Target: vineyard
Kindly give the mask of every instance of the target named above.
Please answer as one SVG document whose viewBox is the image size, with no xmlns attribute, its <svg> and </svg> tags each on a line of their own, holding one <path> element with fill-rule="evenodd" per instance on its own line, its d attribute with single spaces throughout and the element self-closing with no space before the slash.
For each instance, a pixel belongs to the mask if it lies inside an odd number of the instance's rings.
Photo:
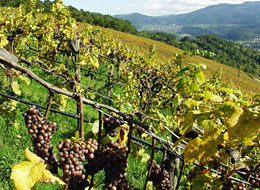
<svg viewBox="0 0 260 190">
<path fill-rule="evenodd" d="M 62 0 L 55 0 L 49 14 L 40 9 L 35 9 L 35 1 L 31 0 L 29 4 L 14 8 L 1 7 L 0 18 L 0 123 L 2 130 L 0 137 L 0 189 L 15 189 L 19 190 L 40 189 L 56 189 L 79 190 L 89 189 L 120 190 L 143 189 L 147 190 L 208 189 L 260 189 L 260 160 L 259 156 L 260 140 L 260 94 L 248 95 L 232 87 L 221 83 L 221 72 L 216 72 L 210 77 L 205 77 L 206 65 L 194 62 L 186 63 L 197 53 L 185 52 L 174 56 L 170 59 L 161 59 L 155 46 L 150 46 L 149 52 L 141 52 L 139 48 L 128 47 L 112 36 L 89 25 L 83 27 L 72 18 L 68 9 L 62 5 Z"/>
</svg>

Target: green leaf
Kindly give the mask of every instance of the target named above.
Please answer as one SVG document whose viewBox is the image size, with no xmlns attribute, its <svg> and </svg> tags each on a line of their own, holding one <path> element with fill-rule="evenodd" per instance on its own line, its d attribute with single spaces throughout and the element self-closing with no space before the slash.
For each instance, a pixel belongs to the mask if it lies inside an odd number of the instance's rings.
<svg viewBox="0 0 260 190">
<path fill-rule="evenodd" d="M 203 84 L 205 81 L 205 77 L 202 71 L 198 69 L 197 69 L 195 70 L 194 71 L 194 76 L 195 76 L 197 81 L 199 84 Z"/>
<path fill-rule="evenodd" d="M 188 67 L 185 68 L 181 69 L 175 76 L 175 78 L 183 76 L 185 76 L 186 72 L 187 71 L 191 69 Z"/>
<path fill-rule="evenodd" d="M 28 85 L 30 85 L 31 82 L 29 78 L 24 75 L 20 75 L 19 78 L 20 79 L 26 83 Z"/>
<path fill-rule="evenodd" d="M 117 136 L 113 137 L 112 138 L 109 134 L 108 137 L 110 140 L 115 142 L 119 139 L 120 135 L 120 128 L 119 127 L 115 128 L 117 129 Z"/>
<path fill-rule="evenodd" d="M 185 76 L 187 77 L 182 77 L 179 81 L 177 85 L 177 89 L 180 90 L 188 85 L 190 81 L 190 77 L 189 77 Z"/>
<path fill-rule="evenodd" d="M 218 108 L 221 112 L 227 113 L 232 111 L 232 110 L 235 105 L 235 103 L 231 102 L 226 102 L 224 103 L 219 105 Z"/>
</svg>

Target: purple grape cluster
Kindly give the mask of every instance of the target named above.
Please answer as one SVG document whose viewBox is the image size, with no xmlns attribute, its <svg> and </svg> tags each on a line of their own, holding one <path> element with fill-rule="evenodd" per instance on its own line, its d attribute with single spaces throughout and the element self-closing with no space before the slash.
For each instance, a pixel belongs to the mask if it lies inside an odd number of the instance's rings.
<svg viewBox="0 0 260 190">
<path fill-rule="evenodd" d="M 52 134 L 56 132 L 57 131 L 57 127 L 56 123 L 48 121 L 43 116 L 38 109 L 37 110 L 35 106 L 32 106 L 27 112 L 22 115 L 25 117 L 26 128 L 28 129 L 29 134 L 33 135 L 32 136 L 32 141 L 35 148 L 35 150 L 36 154 L 42 158 L 48 163 L 52 166 L 53 166 L 54 172 L 56 171 L 57 173 L 57 163 L 58 161 L 55 154 L 53 153 L 52 148 L 53 150 L 53 145 L 51 144 Z"/>
<path fill-rule="evenodd" d="M 128 166 L 128 162 L 126 157 L 125 156 L 125 152 L 127 152 L 127 148 L 126 147 L 120 148 L 118 147 L 118 143 L 116 142 L 110 141 L 110 143 L 101 149 L 96 152 L 95 151 L 95 155 L 94 159 L 88 161 L 90 162 L 83 167 L 85 167 L 87 174 L 91 175 L 96 173 L 100 170 L 104 169 L 105 173 L 105 187 L 109 187 L 114 183 L 118 182 L 118 180 L 122 180 L 125 179 L 126 175 L 126 169 Z"/>
<path fill-rule="evenodd" d="M 150 179 L 153 183 L 156 188 L 156 189 L 161 190 L 170 190 L 171 185 L 170 182 L 169 178 L 170 178 L 169 172 L 165 169 L 162 170 L 161 166 L 153 162 L 152 165 L 152 169 L 150 177 Z"/>
<path fill-rule="evenodd" d="M 63 143 L 61 140 L 57 146 L 57 147 L 59 151 L 59 159 L 60 167 L 62 168 L 63 172 L 63 177 L 64 181 L 70 184 L 80 184 L 84 182 L 86 178 L 86 176 L 83 171 L 83 166 L 82 162 L 86 160 L 86 158 L 90 160 L 94 158 L 94 154 L 95 152 L 98 148 L 98 144 L 96 140 L 90 138 L 84 143 L 71 145 L 71 143 L 69 139 L 65 139 Z"/>
<path fill-rule="evenodd" d="M 134 190 L 135 188 L 131 185 L 128 183 L 126 179 L 121 179 L 117 181 L 112 182 L 114 183 L 106 184 L 104 187 L 103 185 L 103 190 Z"/>
<path fill-rule="evenodd" d="M 117 127 L 118 127 L 122 124 L 121 123 L 118 119 L 114 119 L 113 117 L 105 117 L 104 120 L 104 125 L 105 133 L 112 137 L 116 137 L 118 132 Z"/>
</svg>

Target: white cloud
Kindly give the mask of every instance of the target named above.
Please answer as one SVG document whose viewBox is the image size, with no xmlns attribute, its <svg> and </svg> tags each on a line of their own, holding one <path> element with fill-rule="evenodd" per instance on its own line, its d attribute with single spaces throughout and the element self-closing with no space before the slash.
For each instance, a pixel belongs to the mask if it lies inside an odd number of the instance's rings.
<svg viewBox="0 0 260 190">
<path fill-rule="evenodd" d="M 147 0 L 147 1 L 144 5 L 146 12 L 146 14 L 155 16 L 158 15 L 177 14 L 185 13 L 189 12 L 212 5 L 222 3 L 237 4 L 245 2 L 245 0 Z M 254 0 L 246 0 L 249 1 L 256 1 Z"/>
<path fill-rule="evenodd" d="M 121 10 L 121 8 L 117 8 L 114 10 L 119 11 Z"/>
<path fill-rule="evenodd" d="M 128 4 L 129 7 L 136 7 L 136 4 L 134 3 L 132 4 Z"/>
</svg>

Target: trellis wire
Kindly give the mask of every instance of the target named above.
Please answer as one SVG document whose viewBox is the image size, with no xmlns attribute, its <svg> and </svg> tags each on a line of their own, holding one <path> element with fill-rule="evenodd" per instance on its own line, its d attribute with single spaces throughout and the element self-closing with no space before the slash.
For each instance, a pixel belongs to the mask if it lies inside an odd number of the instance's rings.
<svg viewBox="0 0 260 190">
<path fill-rule="evenodd" d="M 10 67 L 12 67 L 25 73 L 32 78 L 45 87 L 49 90 L 53 90 L 57 93 L 62 94 L 75 99 L 75 94 L 72 93 L 58 88 L 53 86 L 45 81 L 41 79 L 31 71 L 24 68 L 16 63 L 9 60 L 4 59 L 0 59 L 1 63 L 2 63 Z M 99 110 L 96 110 L 100 107 L 107 109 L 111 111 L 115 111 L 118 115 L 122 116 L 126 121 L 129 121 L 128 116 L 127 116 L 119 111 L 109 106 L 95 102 L 92 101 L 85 98 L 83 103 L 89 105 L 97 111 Z M 131 120 L 133 123 L 145 129 L 147 134 L 151 136 L 155 139 L 159 141 L 163 141 L 169 145 L 173 144 L 167 140 L 164 139 L 156 136 L 155 134 L 151 133 L 150 134 L 151 128 L 151 127 L 144 124 L 136 120 Z M 252 186 L 253 185 L 249 183 L 232 177 L 230 179 L 232 180 Z M 80 119 L 80 117 L 79 116 L 75 116 L 72 118 Z M 44 106 L 38 106 L 41 108 L 46 109 L 46 107 Z M 253 179 L 257 179 L 255 180 L 259 181 L 259 178 L 255 178 L 250 176 Z M 238 173 L 243 174 L 245 173 L 243 172 L 235 171 Z M 210 170 L 214 172 L 213 168 Z M 178 157 L 182 157 L 179 154 Z M 13 56 L 12 54 L 9 55 Z M 8 94 L 6 97 L 9 96 Z M 25 102 L 20 101 L 23 103 Z M 220 173 L 217 171 L 216 171 L 216 172 Z M 55 112 L 58 113 L 60 112 Z"/>
<path fill-rule="evenodd" d="M 25 100 L 9 95 L 8 95 L 4 93 L 0 92 L 1 97 L 2 96 L 16 101 L 19 102 L 29 105 L 33 105 L 39 108 L 44 109 L 46 110 L 47 108 L 48 107 L 35 103 Z M 80 116 L 79 115 L 75 115 L 65 112 L 51 108 L 50 107 L 50 111 L 56 113 L 69 117 L 79 120 L 80 120 Z M 89 120 L 84 118 L 84 122 L 90 123 L 89 122 Z"/>
<path fill-rule="evenodd" d="M 46 109 L 48 108 L 45 106 L 43 106 L 39 104 L 28 101 L 19 98 L 13 97 L 15 96 L 8 95 L 4 93 L 0 92 L 0 95 L 7 98 L 29 105 L 33 105 L 39 108 L 47 110 Z M 50 111 L 56 113 L 66 116 L 76 119 L 80 120 L 80 116 L 76 115 L 74 115 L 51 108 L 50 107 Z M 132 136 L 132 141 L 137 141 L 147 146 L 152 147 L 152 143 L 146 141 L 136 137 Z M 168 152 L 169 154 L 178 158 L 182 161 L 184 161 L 184 158 L 180 155 L 173 151 L 170 151 L 168 148 Z M 248 185 L 253 186 L 253 185 L 245 181 L 232 177 L 230 179 L 233 181 L 240 183 L 243 183 Z M 216 170 L 206 167 L 203 168 L 210 169 L 211 171 L 212 172 L 218 174 L 222 174 Z M 163 151 L 165 149 L 156 145 L 155 148 L 157 150 Z M 156 136 L 153 137 L 158 138 L 159 141 L 163 140 L 167 142 L 169 141 L 164 139 L 163 139 Z M 111 115 L 101 110 L 97 110 L 109 116 L 111 116 Z M 235 171 L 238 173 L 243 174 L 241 175 L 246 175 L 246 173 L 245 172 Z M 258 181 L 260 181 L 260 179 L 259 178 L 255 178 L 251 176 L 249 177 Z M 193 163 L 194 166 L 202 166 L 196 163 Z M 89 122 L 90 121 L 84 118 L 84 122 Z M 114 117 L 113 115 L 112 117 Z"/>
</svg>

